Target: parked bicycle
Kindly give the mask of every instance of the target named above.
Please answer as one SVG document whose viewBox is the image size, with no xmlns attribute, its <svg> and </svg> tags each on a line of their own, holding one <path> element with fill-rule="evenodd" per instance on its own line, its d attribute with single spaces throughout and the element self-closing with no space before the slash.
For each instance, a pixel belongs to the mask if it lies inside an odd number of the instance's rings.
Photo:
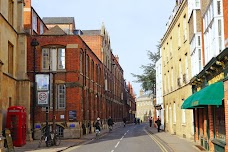
<svg viewBox="0 0 228 152">
<path fill-rule="evenodd" d="M 49 132 L 51 133 L 47 136 L 46 137 L 46 133 L 43 133 L 40 139 L 38 146 L 38 148 L 41 146 L 42 142 L 46 143 L 46 147 L 55 146 L 53 145 L 57 146 L 60 145 L 61 141 L 61 140 L 58 134 L 56 132 L 54 135 L 54 132 Z"/>
</svg>

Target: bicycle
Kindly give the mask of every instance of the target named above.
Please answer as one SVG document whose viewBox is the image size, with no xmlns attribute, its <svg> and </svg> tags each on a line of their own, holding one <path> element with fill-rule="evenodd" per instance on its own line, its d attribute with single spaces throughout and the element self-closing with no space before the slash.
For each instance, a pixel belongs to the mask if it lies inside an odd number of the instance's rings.
<svg viewBox="0 0 228 152">
<path fill-rule="evenodd" d="M 99 129 L 96 129 L 95 131 L 96 135 L 96 139 L 99 139 L 100 133 Z"/>
<path fill-rule="evenodd" d="M 39 142 L 38 147 L 39 149 L 43 141 L 45 141 L 46 145 L 46 147 L 55 146 L 53 145 L 57 146 L 60 145 L 61 141 L 61 140 L 58 134 L 56 132 L 55 135 L 52 131 L 47 137 L 45 132 L 43 135 L 42 133 L 42 135 Z"/>
<path fill-rule="evenodd" d="M 111 132 L 113 128 L 112 125 L 108 125 L 110 126 L 107 128 L 109 128 L 109 132 Z"/>
</svg>

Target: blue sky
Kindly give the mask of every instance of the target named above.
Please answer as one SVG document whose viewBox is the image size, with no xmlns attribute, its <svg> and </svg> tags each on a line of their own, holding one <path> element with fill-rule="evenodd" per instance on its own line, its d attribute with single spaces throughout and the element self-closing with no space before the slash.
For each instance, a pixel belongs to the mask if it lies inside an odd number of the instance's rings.
<svg viewBox="0 0 228 152">
<path fill-rule="evenodd" d="M 103 21 L 109 34 L 111 42 L 111 46 L 114 55 L 119 55 L 119 62 L 124 71 L 124 77 L 127 82 L 131 82 L 135 93 L 138 95 L 142 84 L 134 82 L 135 78 L 130 73 L 138 74 L 142 74 L 141 65 L 145 65 L 149 64 L 147 53 L 147 49 L 153 52 L 158 51 L 156 46 L 165 33 L 165 26 L 172 11 L 175 4 L 175 0 L 104 0 L 36 0 L 32 0 L 32 5 L 41 18 L 46 17 L 75 17 L 76 29 L 87 30 L 93 30 L 100 29 Z"/>
</svg>

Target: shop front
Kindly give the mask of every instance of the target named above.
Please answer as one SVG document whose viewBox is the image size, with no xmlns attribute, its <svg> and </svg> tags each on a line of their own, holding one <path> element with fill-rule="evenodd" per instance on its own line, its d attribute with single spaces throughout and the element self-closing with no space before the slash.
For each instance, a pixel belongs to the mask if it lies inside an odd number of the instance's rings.
<svg viewBox="0 0 228 152">
<path fill-rule="evenodd" d="M 228 151 L 228 147 L 226 143 L 228 140 L 228 136 L 225 135 L 228 134 L 228 49 L 223 50 L 217 57 L 212 59 L 204 68 L 200 73 L 191 80 L 193 94 L 186 99 L 183 103 L 181 109 L 193 109 L 194 117 L 194 136 L 195 142 L 199 144 L 207 150 L 209 151 L 222 152 Z"/>
</svg>

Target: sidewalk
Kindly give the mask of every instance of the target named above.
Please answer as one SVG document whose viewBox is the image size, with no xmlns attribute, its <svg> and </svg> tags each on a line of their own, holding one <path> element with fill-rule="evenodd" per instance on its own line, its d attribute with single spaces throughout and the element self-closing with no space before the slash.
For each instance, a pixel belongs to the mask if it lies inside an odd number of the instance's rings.
<svg viewBox="0 0 228 152">
<path fill-rule="evenodd" d="M 156 139 L 165 146 L 167 150 L 175 152 L 198 152 L 202 151 L 200 150 L 195 146 L 197 144 L 192 141 L 180 137 L 176 135 L 172 135 L 168 133 L 163 131 L 159 132 L 157 132 L 157 128 L 153 127 L 150 127 L 146 125 L 145 129 L 154 136 L 156 137 Z M 45 143 L 44 142 L 42 143 L 40 148 L 38 148 L 38 146 L 39 140 L 35 140 L 30 142 L 27 141 L 26 143 L 27 144 L 22 147 L 14 147 L 15 151 L 16 152 L 60 152 L 65 150 L 71 147 L 86 143 L 90 141 L 95 138 L 95 133 L 90 134 L 82 136 L 80 139 L 68 139 L 62 140 L 59 146 L 46 147 Z M 104 129 L 102 130 L 101 131 L 101 136 L 106 135 L 104 134 L 108 133 L 108 129 Z M 116 129 L 120 127 L 119 125 L 115 125 L 113 129 L 115 130 Z"/>
<path fill-rule="evenodd" d="M 81 144 L 84 143 L 88 142 L 95 138 L 95 133 L 92 133 L 90 134 L 82 136 L 80 139 L 67 139 L 61 140 L 61 142 L 59 146 L 56 146 L 46 147 L 45 143 L 43 141 L 40 147 L 39 149 L 38 146 L 39 140 L 35 140 L 30 142 L 28 141 L 25 143 L 27 144 L 21 147 L 14 147 L 15 152 L 47 152 L 60 152 L 65 150 L 70 147 L 76 146 Z M 101 136 L 105 135 L 108 131 L 108 129 L 102 129 L 101 132 Z M 115 126 L 114 129 L 118 127 L 119 126 Z"/>
<path fill-rule="evenodd" d="M 158 132 L 156 127 L 151 126 L 153 127 L 149 127 L 149 125 L 146 127 L 145 128 L 146 130 L 156 137 L 160 139 L 159 141 L 162 143 L 164 143 L 168 146 L 164 146 L 171 151 L 176 152 L 198 152 L 203 151 L 194 145 L 198 145 L 196 143 L 187 139 L 183 138 L 180 137 L 176 135 L 172 135 L 169 133 L 162 131 Z"/>
</svg>

